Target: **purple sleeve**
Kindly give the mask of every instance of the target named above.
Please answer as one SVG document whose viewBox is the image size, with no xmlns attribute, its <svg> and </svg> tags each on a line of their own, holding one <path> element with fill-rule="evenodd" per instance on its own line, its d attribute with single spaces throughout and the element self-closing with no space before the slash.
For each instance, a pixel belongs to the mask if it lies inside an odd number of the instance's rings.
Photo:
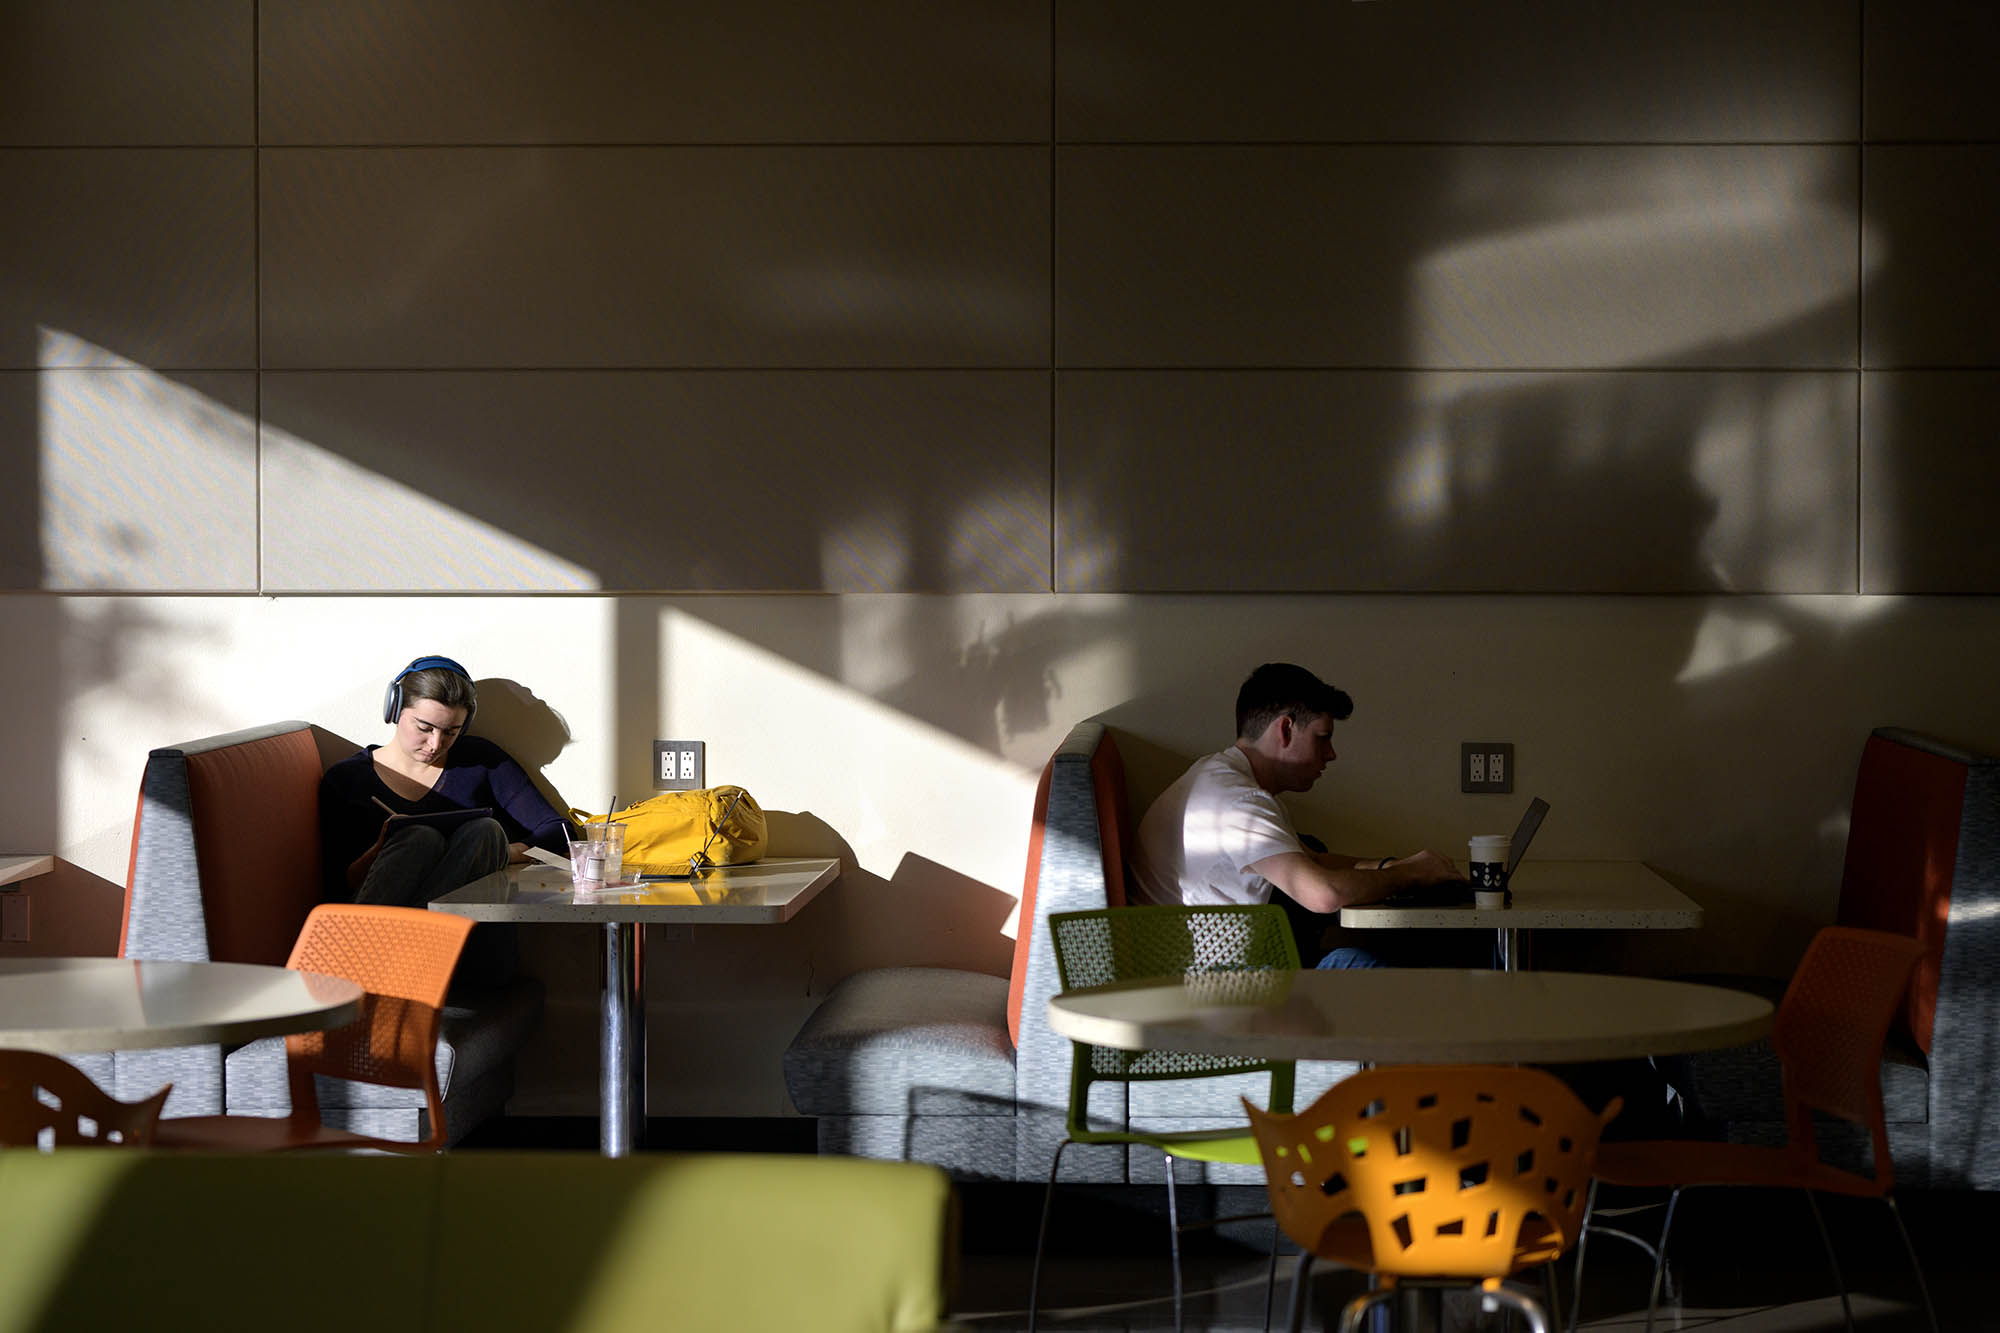
<svg viewBox="0 0 2000 1333">
<path fill-rule="evenodd" d="M 567 818 L 551 805 L 524 769 L 496 744 L 478 737 L 463 737 L 450 750 L 446 771 L 436 790 L 460 807 L 490 806 L 510 839 L 560 853 L 566 849 Z"/>
</svg>

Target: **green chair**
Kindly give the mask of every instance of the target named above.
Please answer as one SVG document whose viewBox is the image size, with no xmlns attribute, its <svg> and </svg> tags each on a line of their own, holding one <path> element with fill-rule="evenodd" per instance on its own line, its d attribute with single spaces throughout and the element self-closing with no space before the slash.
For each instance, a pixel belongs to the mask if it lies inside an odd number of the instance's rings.
<svg viewBox="0 0 2000 1333">
<path fill-rule="evenodd" d="M 1298 970 L 1299 956 L 1285 913 L 1279 906 L 1139 906 L 1050 914 L 1048 920 L 1061 986 L 1067 991 L 1147 978 L 1180 978 L 1196 973 Z M 1258 1072 L 1271 1074 L 1269 1110 L 1290 1113 L 1294 1086 L 1294 1063 L 1169 1051 L 1127 1051 L 1074 1042 L 1066 1130 L 1050 1168 L 1032 1270 L 1028 1326 L 1033 1333 L 1038 1315 L 1039 1279 L 1055 1186 L 1063 1152 L 1070 1144 L 1141 1144 L 1164 1153 L 1172 1254 L 1175 1328 L 1182 1329 L 1181 1227 L 1174 1195 L 1174 1159 L 1262 1166 L 1258 1146 L 1245 1120 L 1203 1130 L 1152 1132 L 1130 1128 L 1091 1128 L 1087 1109 L 1093 1083 L 1198 1079 Z M 1275 1282 L 1276 1238 L 1273 1234 L 1272 1278 Z"/>
</svg>

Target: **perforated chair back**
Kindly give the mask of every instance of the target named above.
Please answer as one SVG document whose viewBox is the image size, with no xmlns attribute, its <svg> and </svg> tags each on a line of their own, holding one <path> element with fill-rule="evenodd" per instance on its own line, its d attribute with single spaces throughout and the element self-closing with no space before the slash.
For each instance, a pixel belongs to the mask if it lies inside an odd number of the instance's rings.
<svg viewBox="0 0 2000 1333">
<path fill-rule="evenodd" d="M 0 1148 L 34 1148 L 46 1137 L 52 1146 L 147 1146 L 172 1085 L 167 1085 L 139 1103 L 126 1103 L 111 1097 L 74 1066 L 56 1056 L 38 1051 L 0 1050 Z"/>
<path fill-rule="evenodd" d="M 1594 1153 L 1602 1128 L 1621 1107 L 1615 1099 L 1601 1116 L 1592 1112 L 1557 1077 L 1529 1068 L 1481 1066 L 1414 1066 L 1366 1070 L 1338 1084 L 1297 1116 L 1273 1115 L 1245 1102 L 1264 1163 L 1274 1216 L 1293 1241 L 1317 1256 L 1392 1277 L 1495 1279 L 1559 1255 L 1579 1234 Z"/>
<path fill-rule="evenodd" d="M 389 1086 L 423 1089 L 434 1143 L 441 1148 L 446 1130 L 435 1065 L 438 1016 L 472 922 L 458 916 L 409 908 L 327 903 L 310 912 L 286 966 L 357 981 L 368 993 L 361 1018 L 341 1028 L 287 1037 L 288 1075 L 295 1115 L 318 1116 L 312 1076 L 323 1075 Z"/>
<path fill-rule="evenodd" d="M 1874 1183 L 1884 1192 L 1894 1185 L 1880 1085 L 1880 1063 L 1888 1029 L 1902 1008 L 1912 973 L 1925 949 L 1910 937 L 1852 927 L 1828 926 L 1817 932 L 1783 997 L 1774 1020 L 1772 1043 L 1782 1067 L 1789 1134 L 1793 1145 L 1808 1156 L 1817 1157 L 1812 1114 L 1817 1111 L 1868 1128 L 1873 1138 Z"/>
<path fill-rule="evenodd" d="M 1240 975 L 1246 983 L 1299 969 L 1296 946 L 1283 909 L 1269 905 L 1139 906 L 1053 914 L 1048 918 L 1062 988 L 1071 990 L 1141 979 L 1198 977 L 1209 987 L 1227 987 L 1231 976 Z M 1078 1042 L 1072 1073 L 1070 1108 L 1073 1135 L 1081 1127 L 1090 1082 L 1104 1080 L 1142 1081 L 1264 1071 L 1272 1074 L 1271 1106 L 1290 1110 L 1295 1063 L 1172 1051 L 1127 1051 Z"/>
</svg>

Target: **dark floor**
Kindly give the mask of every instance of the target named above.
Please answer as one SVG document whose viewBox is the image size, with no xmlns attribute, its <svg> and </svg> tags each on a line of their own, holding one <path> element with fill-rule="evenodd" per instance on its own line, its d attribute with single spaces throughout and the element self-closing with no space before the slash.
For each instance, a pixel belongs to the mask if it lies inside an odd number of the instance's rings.
<svg viewBox="0 0 2000 1333">
<path fill-rule="evenodd" d="M 1670 1252 L 1674 1301 L 1663 1298 L 1658 1328 L 1753 1333 L 1844 1328 L 1840 1299 L 1808 1208 L 1797 1194 L 1709 1189 L 1688 1193 L 1678 1209 Z M 1164 1212 L 1139 1206 L 1137 1200 L 1073 1199 L 1074 1191 L 1061 1191 L 1057 1217 L 1076 1202 L 1082 1215 L 1072 1227 L 1057 1226 L 1043 1280 L 1041 1328 L 1057 1333 L 1133 1333 L 1174 1328 Z M 2000 1230 L 2000 1194 L 1911 1194 L 1899 1200 L 1944 1330 L 2000 1330 L 2000 1303 L 1992 1290 L 1990 1249 Z M 968 1187 L 962 1193 L 967 1227 L 956 1318 L 977 1333 L 1024 1329 L 1038 1186 Z M 1859 1330 L 1927 1329 L 1917 1285 L 1888 1211 L 1877 1201 L 1822 1200 Z M 1264 1329 L 1268 1234 L 1243 1227 L 1232 1242 L 1193 1237 L 1184 1272 L 1186 1329 L 1211 1332 Z M 1628 1243 L 1592 1240 L 1579 1326 L 1598 1330 L 1643 1328 L 1652 1261 Z M 1307 1328 L 1334 1328 L 1341 1305 L 1365 1289 L 1364 1277 L 1322 1266 L 1315 1270 Z M 1273 1326 L 1284 1329 L 1297 1253 L 1286 1245 L 1280 1263 Z M 1497 1316 L 1482 1323 L 1471 1300 L 1449 1303 L 1445 1328 L 1506 1327 Z M 1662 1210 L 1654 1206 L 1620 1219 L 1641 1235 L 1656 1236 Z M 1560 1300 L 1570 1301 L 1573 1263 L 1561 1266 Z M 1011 1190 L 1032 1194 L 1032 1202 L 1006 1197 Z M 1540 1279 L 1523 1287 L 1540 1296 Z"/>
<path fill-rule="evenodd" d="M 1672 1302 L 1663 1298 L 1659 1328 L 1725 1333 L 1802 1333 L 1843 1328 L 1841 1303 L 1807 1206 L 1796 1194 L 1716 1189 L 1688 1193 L 1678 1210 L 1671 1249 Z M 1058 1192 L 1039 1326 L 1054 1333 L 1147 1333 L 1174 1328 L 1163 1189 L 1135 1187 L 1066 1187 Z M 1043 1194 L 1040 1184 L 962 1184 L 962 1238 L 955 1319 L 971 1333 L 1024 1330 L 1035 1232 Z M 2000 1233 L 2000 1194 L 1910 1192 L 1899 1199 L 1944 1330 L 2000 1330 L 2000 1303 L 1991 1280 L 2000 1264 L 1989 1256 Z M 1918 1289 L 1888 1211 L 1877 1201 L 1826 1199 L 1821 1203 L 1846 1279 L 1858 1330 L 1926 1329 Z M 1189 1333 L 1263 1329 L 1270 1224 L 1238 1223 L 1186 1237 L 1184 1312 Z M 800 1119 L 655 1119 L 647 1123 L 646 1150 L 812 1152 L 812 1122 Z M 1643 1327 L 1651 1260 L 1626 1243 L 1593 1240 L 1582 1305 L 1581 1328 L 1638 1332 Z M 594 1117 L 491 1121 L 460 1146 L 473 1149 L 525 1148 L 596 1151 L 598 1127 Z M 1307 1328 L 1333 1328 L 1340 1306 L 1366 1286 L 1363 1277 L 1322 1267 L 1315 1270 Z M 1182 1220 L 1254 1211 L 1260 1189 L 1181 1190 Z M 1280 1263 L 1273 1326 L 1284 1329 L 1297 1253 L 1286 1245 Z M 1482 1325 L 1469 1301 L 1447 1305 L 1447 1329 L 1505 1326 L 1495 1317 Z M 1641 1235 L 1656 1235 L 1661 1211 L 1653 1207 L 1622 1219 Z M 1561 1300 L 1570 1301 L 1573 1266 L 1562 1267 Z"/>
</svg>

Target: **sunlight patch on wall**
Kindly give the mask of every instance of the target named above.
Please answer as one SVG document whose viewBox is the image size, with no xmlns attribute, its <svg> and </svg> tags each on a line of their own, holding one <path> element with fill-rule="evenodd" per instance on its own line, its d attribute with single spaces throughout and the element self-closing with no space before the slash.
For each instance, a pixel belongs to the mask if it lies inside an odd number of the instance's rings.
<svg viewBox="0 0 2000 1333">
<path fill-rule="evenodd" d="M 1803 618 L 1835 626 L 1842 630 L 1859 629 L 1904 607 L 1908 599 L 1898 594 L 1863 594 L 1859 595 L 1832 595 L 1791 597 L 1784 600 L 1785 607 Z"/>
<path fill-rule="evenodd" d="M 742 784 L 769 810 L 783 812 L 798 832 L 845 841 L 860 867 L 888 879 L 911 854 L 1011 895 L 1018 894 L 1037 773 L 1023 768 L 688 613 L 669 608 L 660 618 L 661 668 L 658 714 L 664 735 L 706 739 L 708 782 Z"/>
<path fill-rule="evenodd" d="M 263 439 L 263 549 L 267 583 L 286 589 L 450 592 L 457 590 L 595 590 L 602 585 L 595 573 L 424 493 L 266 424 Z"/>
<path fill-rule="evenodd" d="M 255 431 L 248 413 L 220 400 L 231 391 L 248 400 L 250 376 L 207 373 L 171 379 L 59 329 L 39 328 L 38 384 L 41 587 L 51 590 L 249 590 L 255 587 Z"/>
<path fill-rule="evenodd" d="M 1793 641 L 1793 633 L 1769 617 L 1730 609 L 1709 610 L 1698 627 L 1686 661 L 1676 676 L 1676 683 L 1685 686 L 1723 676 L 1780 652 Z"/>
<path fill-rule="evenodd" d="M 1451 486 L 1450 452 L 1446 443 L 1433 429 L 1407 444 L 1396 464 L 1391 479 L 1390 507 L 1406 527 L 1431 528 L 1449 517 L 1451 505 Z"/>
<path fill-rule="evenodd" d="M 1418 314 L 1411 347 L 1417 364 L 1542 365 L 1580 368 L 1645 365 L 1677 360 L 1699 348 L 1741 342 L 1846 300 L 1854 288 L 1852 214 L 1810 200 L 1765 198 L 1667 202 L 1586 216 L 1472 240 L 1424 260 L 1413 273 L 1411 307 Z"/>
<path fill-rule="evenodd" d="M 1849 523 L 1855 502 L 1851 452 L 1853 445 L 1852 381 L 1839 375 L 1738 381 L 1712 401 L 1693 441 L 1693 475 L 1715 509 L 1701 542 L 1701 555 L 1721 588 L 1744 584 L 1754 588 L 1837 588 L 1854 580 L 1852 546 L 1825 539 L 1825 528 Z"/>
</svg>

